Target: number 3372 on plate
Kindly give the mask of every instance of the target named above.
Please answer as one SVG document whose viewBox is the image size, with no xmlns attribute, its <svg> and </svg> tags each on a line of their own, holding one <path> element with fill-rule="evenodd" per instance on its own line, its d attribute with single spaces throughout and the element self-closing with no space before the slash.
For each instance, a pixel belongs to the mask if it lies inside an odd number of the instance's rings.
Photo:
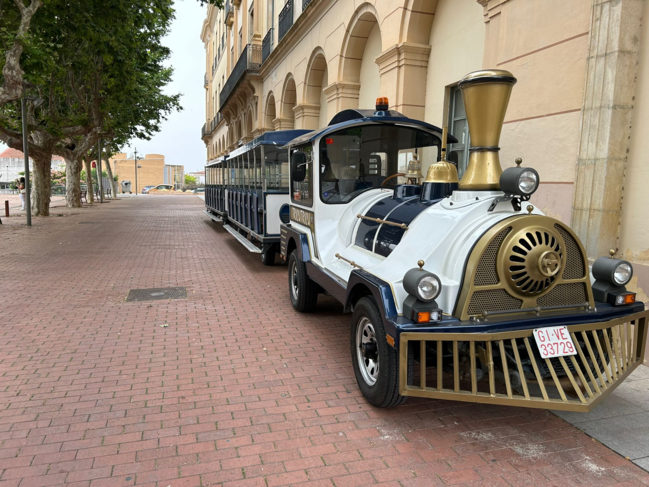
<svg viewBox="0 0 649 487">
<path fill-rule="evenodd" d="M 558 327 L 552 327 L 536 329 L 533 331 L 537 346 L 543 359 L 565 356 L 575 355 L 577 352 L 574 344 L 566 326 L 560 326 Z"/>
</svg>

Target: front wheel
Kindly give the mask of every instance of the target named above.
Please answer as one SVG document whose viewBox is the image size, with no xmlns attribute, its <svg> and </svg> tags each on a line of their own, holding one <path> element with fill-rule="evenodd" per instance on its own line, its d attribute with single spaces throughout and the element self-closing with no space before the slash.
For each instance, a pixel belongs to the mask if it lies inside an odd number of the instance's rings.
<svg viewBox="0 0 649 487">
<path fill-rule="evenodd" d="M 307 273 L 305 264 L 298 257 L 296 249 L 290 254 L 288 269 L 288 277 L 289 293 L 293 307 L 300 312 L 311 312 L 315 307 L 318 295 L 318 289 L 316 283 L 309 278 Z"/>
<path fill-rule="evenodd" d="M 399 357 L 397 351 L 387 343 L 385 331 L 379 310 L 374 300 L 368 297 L 363 297 L 357 302 L 352 316 L 351 339 L 351 352 L 354 372 L 360 389 L 365 398 L 374 406 L 379 408 L 394 407 L 404 403 L 407 398 L 399 395 Z"/>
</svg>

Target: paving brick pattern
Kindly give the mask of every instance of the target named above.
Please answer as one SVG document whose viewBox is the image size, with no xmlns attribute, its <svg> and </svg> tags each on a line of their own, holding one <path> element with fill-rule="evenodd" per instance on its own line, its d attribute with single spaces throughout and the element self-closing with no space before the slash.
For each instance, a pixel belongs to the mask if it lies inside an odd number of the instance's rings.
<svg viewBox="0 0 649 487">
<path fill-rule="evenodd" d="M 34 228 L 13 225 L 0 228 L 0 487 L 75 486 L 258 486 L 309 485 L 313 487 L 479 485 L 502 486 L 649 485 L 649 474 L 547 411 L 415 399 L 394 410 L 374 410 L 360 395 L 353 376 L 348 346 L 349 318 L 331 298 L 320 299 L 316 313 L 304 316 L 293 311 L 288 300 L 285 266 L 263 267 L 258 255 L 248 253 L 231 236 L 201 213 L 202 201 L 192 195 L 151 198 L 131 198 L 96 207 L 80 209 L 63 218 L 36 219 Z M 125 297 L 131 288 L 187 286 L 188 299 L 125 303 Z"/>
</svg>

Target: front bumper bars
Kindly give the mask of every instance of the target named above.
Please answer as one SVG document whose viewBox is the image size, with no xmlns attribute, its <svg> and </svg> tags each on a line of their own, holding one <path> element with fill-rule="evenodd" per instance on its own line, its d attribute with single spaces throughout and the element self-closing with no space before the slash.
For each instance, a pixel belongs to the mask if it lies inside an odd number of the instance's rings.
<svg viewBox="0 0 649 487">
<path fill-rule="evenodd" d="M 400 395 L 470 402 L 549 409 L 588 412 L 628 376 L 644 360 L 649 309 L 605 322 L 569 325 L 568 328 L 578 355 L 541 360 L 532 329 L 491 333 L 449 333 L 403 332 L 400 336 Z M 412 354 L 418 363 L 412 371 L 408 369 L 408 353 Z"/>
</svg>

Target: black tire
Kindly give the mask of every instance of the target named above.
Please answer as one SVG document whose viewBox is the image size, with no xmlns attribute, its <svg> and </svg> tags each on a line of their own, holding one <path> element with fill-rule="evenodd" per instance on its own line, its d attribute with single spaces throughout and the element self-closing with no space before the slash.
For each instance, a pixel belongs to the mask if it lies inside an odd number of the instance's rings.
<svg viewBox="0 0 649 487">
<path fill-rule="evenodd" d="M 265 248 L 262 248 L 261 258 L 263 265 L 268 266 L 273 266 L 275 263 L 275 258 L 277 253 L 275 245 L 271 245 Z"/>
<path fill-rule="evenodd" d="M 289 294 L 293 308 L 300 312 L 310 312 L 314 310 L 317 301 L 318 293 L 318 286 L 308 276 L 305 265 L 298 257 L 297 250 L 294 250 L 289 257 L 288 272 L 288 278 Z"/>
<path fill-rule="evenodd" d="M 386 408 L 393 407 L 403 404 L 408 398 L 399 394 L 399 356 L 397 350 L 388 345 L 380 312 L 373 298 L 363 297 L 356 304 L 352 317 L 350 340 L 353 367 L 359 388 L 369 403 L 378 408 Z M 408 375 L 410 378 L 414 369 L 413 355 L 411 352 L 408 356 Z M 372 363 L 376 363 L 376 370 L 372 368 Z M 363 342 L 363 337 L 367 338 L 368 342 Z M 366 333 L 371 327 L 372 333 Z"/>
</svg>

